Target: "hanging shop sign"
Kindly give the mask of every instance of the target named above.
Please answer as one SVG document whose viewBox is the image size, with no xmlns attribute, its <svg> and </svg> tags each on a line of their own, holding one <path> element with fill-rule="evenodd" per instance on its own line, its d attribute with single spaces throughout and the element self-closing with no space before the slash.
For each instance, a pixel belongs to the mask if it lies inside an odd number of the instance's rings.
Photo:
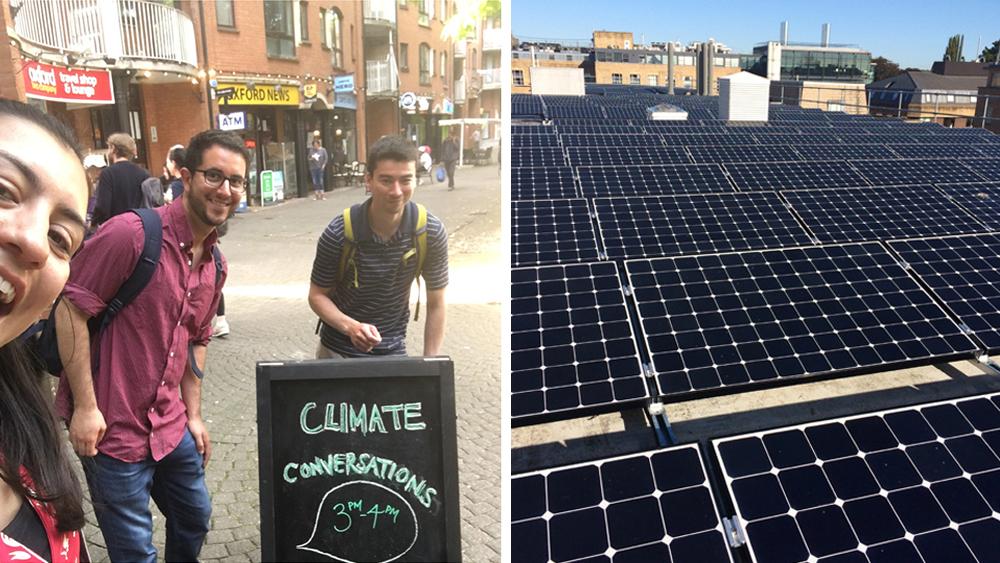
<svg viewBox="0 0 1000 563">
<path fill-rule="evenodd" d="M 310 84 L 305 84 L 303 87 L 303 94 L 307 101 L 311 101 L 315 99 L 317 94 L 318 88 L 314 82 Z"/>
<path fill-rule="evenodd" d="M 217 90 L 232 90 L 232 94 L 228 96 L 227 105 L 279 106 L 298 106 L 300 102 L 299 89 L 295 86 L 278 84 L 230 83 L 219 83 Z"/>
<path fill-rule="evenodd" d="M 245 112 L 236 112 L 228 114 L 219 114 L 218 118 L 219 124 L 219 129 L 224 131 L 241 130 L 246 129 L 246 116 Z"/>
<path fill-rule="evenodd" d="M 430 108 L 431 98 L 422 96 L 417 98 L 418 111 L 425 112 Z"/>
<path fill-rule="evenodd" d="M 416 95 L 412 92 L 405 92 L 400 95 L 399 102 L 401 108 L 405 110 L 412 110 L 416 108 L 417 99 Z"/>
<path fill-rule="evenodd" d="M 26 60 L 22 69 L 22 75 L 26 96 L 32 98 L 70 103 L 111 104 L 115 103 L 110 72 L 105 70 L 92 70 L 72 69 Z"/>
<path fill-rule="evenodd" d="M 445 98 L 443 101 L 442 107 L 443 113 L 448 114 L 454 114 L 454 106 L 453 102 L 449 99 Z"/>
<path fill-rule="evenodd" d="M 334 76 L 334 88 L 335 92 L 353 92 L 355 87 L 354 82 L 354 77 L 353 73 L 348 75 Z"/>
</svg>

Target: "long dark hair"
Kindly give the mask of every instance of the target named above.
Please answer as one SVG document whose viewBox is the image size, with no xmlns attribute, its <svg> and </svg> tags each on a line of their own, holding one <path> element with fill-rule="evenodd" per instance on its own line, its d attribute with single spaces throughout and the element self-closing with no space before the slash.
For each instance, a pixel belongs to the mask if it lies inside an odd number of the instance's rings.
<svg viewBox="0 0 1000 563">
<path fill-rule="evenodd" d="M 0 476 L 16 493 L 49 503 L 56 519 L 58 529 L 63 532 L 82 529 L 84 522 L 81 487 L 70 466 L 65 449 L 65 441 L 58 430 L 58 423 L 51 405 L 51 391 L 46 387 L 48 377 L 30 357 L 19 341 L 15 340 L 0 348 Z M 34 482 L 34 491 L 29 491 L 20 480 L 20 467 L 25 468 Z"/>
</svg>

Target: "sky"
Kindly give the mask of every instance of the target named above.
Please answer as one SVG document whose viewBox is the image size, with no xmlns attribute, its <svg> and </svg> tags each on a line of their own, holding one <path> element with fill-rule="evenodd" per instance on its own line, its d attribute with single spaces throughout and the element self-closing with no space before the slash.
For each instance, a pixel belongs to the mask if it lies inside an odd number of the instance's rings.
<svg viewBox="0 0 1000 563">
<path fill-rule="evenodd" d="M 593 30 L 632 31 L 637 43 L 676 40 L 685 43 L 713 38 L 740 53 L 751 53 L 755 44 L 778 39 L 781 21 L 789 21 L 789 42 L 820 43 L 822 23 L 831 24 L 830 42 L 858 45 L 876 57 L 884 56 L 901 66 L 929 69 L 933 62 L 941 59 L 951 35 L 965 34 L 964 59 L 973 61 L 984 47 L 1000 38 L 1000 14 L 996 0 L 988 1 L 900 2 L 880 0 L 786 1 L 759 0 L 750 2 L 685 0 L 510 0 L 512 34 L 516 37 L 546 38 L 581 41 L 588 46 Z"/>
</svg>

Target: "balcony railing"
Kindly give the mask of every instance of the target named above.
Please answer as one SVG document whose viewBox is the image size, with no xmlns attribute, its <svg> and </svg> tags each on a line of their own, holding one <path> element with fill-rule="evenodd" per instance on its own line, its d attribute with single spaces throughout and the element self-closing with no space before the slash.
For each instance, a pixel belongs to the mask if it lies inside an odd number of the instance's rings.
<svg viewBox="0 0 1000 563">
<path fill-rule="evenodd" d="M 503 49 L 505 38 L 508 43 L 509 41 L 509 35 L 505 36 L 501 28 L 483 29 L 483 51 L 499 50 Z"/>
<path fill-rule="evenodd" d="M 458 59 L 461 58 L 466 58 L 467 54 L 467 43 L 465 40 L 461 40 L 454 43 L 454 58 Z"/>
<path fill-rule="evenodd" d="M 366 78 L 367 92 L 368 96 L 375 96 L 394 95 L 398 93 L 398 86 L 397 79 L 390 64 L 385 61 L 366 61 Z"/>
<path fill-rule="evenodd" d="M 193 22 L 185 13 L 164 5 L 143 0 L 22 0 L 14 20 L 15 31 L 22 40 L 46 49 L 83 55 L 85 59 L 117 59 L 146 60 L 193 66 L 198 66 Z"/>
<path fill-rule="evenodd" d="M 364 14 L 364 18 L 366 22 L 375 22 L 396 24 L 396 0 L 364 0 L 363 6 Z"/>
<path fill-rule="evenodd" d="M 482 78 L 482 89 L 485 90 L 501 88 L 501 68 L 494 68 L 492 69 L 484 69 L 479 71 L 479 73 Z"/>
<path fill-rule="evenodd" d="M 464 103 L 466 100 L 466 82 L 464 78 L 454 81 L 453 100 L 454 103 Z"/>
</svg>

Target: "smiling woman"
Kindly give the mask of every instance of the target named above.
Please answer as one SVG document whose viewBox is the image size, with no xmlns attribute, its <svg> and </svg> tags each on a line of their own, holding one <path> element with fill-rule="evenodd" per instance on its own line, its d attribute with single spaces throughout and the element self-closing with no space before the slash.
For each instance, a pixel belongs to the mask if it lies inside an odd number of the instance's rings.
<svg viewBox="0 0 1000 563">
<path fill-rule="evenodd" d="M 72 134 L 62 124 L 28 105 L 0 99 L 0 480 L 0 560 L 51 561 L 74 561 L 79 559 L 83 518 L 80 487 L 69 467 L 41 370 L 28 357 L 16 337 L 47 312 L 68 279 L 70 259 L 83 242 L 87 186 L 80 153 Z"/>
</svg>

